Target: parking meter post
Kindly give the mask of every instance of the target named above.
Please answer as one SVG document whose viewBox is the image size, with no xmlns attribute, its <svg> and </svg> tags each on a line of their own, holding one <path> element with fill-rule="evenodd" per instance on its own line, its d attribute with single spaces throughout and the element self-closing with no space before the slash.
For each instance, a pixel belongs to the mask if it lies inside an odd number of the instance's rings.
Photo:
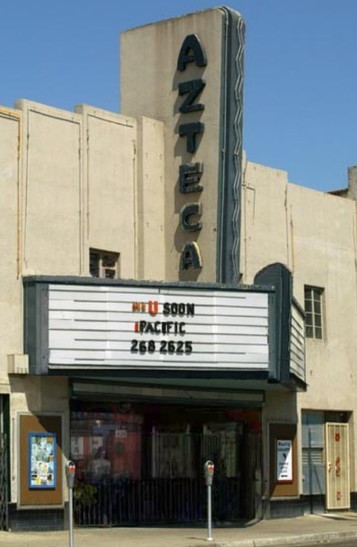
<svg viewBox="0 0 357 547">
<path fill-rule="evenodd" d="M 214 464 L 211 460 L 207 460 L 204 466 L 205 479 L 207 488 L 207 541 L 213 541 L 212 532 L 212 487 L 214 471 Z"/>
<path fill-rule="evenodd" d="M 74 547 L 74 531 L 73 526 L 74 526 L 73 503 L 73 491 L 75 476 L 76 467 L 73 461 L 68 461 L 66 465 L 66 477 L 69 496 L 69 547 Z"/>
<path fill-rule="evenodd" d="M 211 541 L 213 540 L 212 533 L 212 486 L 208 484 L 207 489 L 207 498 L 208 496 L 207 503 L 208 510 L 207 535 L 207 541 Z"/>
</svg>

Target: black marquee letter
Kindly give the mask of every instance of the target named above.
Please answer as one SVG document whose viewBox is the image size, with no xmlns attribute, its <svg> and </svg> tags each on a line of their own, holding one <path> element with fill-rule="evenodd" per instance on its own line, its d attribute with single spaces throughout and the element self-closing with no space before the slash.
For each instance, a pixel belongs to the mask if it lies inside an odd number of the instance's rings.
<svg viewBox="0 0 357 547">
<path fill-rule="evenodd" d="M 180 264 L 180 270 L 187 270 L 191 268 L 196 269 L 202 269 L 202 262 L 200 252 L 198 245 L 194 242 L 190 242 L 185 245 L 181 253 Z"/>
<path fill-rule="evenodd" d="M 184 205 L 180 212 L 180 222 L 181 228 L 185 231 L 193 232 L 198 231 L 202 229 L 202 224 L 199 220 L 195 223 L 190 222 L 190 217 L 196 215 L 201 215 L 201 208 L 200 204 L 196 203 L 193 203 Z"/>
<path fill-rule="evenodd" d="M 207 61 L 205 53 L 198 38 L 194 33 L 190 35 L 186 36 L 180 50 L 178 58 L 177 67 L 178 71 L 184 71 L 186 68 L 186 64 L 191 62 L 195 62 L 198 67 L 203 67 L 207 65 Z"/>
<path fill-rule="evenodd" d="M 179 133 L 180 137 L 187 136 L 186 151 L 192 154 L 196 152 L 197 148 L 196 138 L 196 134 L 200 134 L 204 132 L 204 124 L 201 122 L 182 124 L 179 127 Z"/>
<path fill-rule="evenodd" d="M 179 170 L 179 188 L 181 193 L 187 193 L 202 192 L 203 188 L 199 183 L 203 173 L 203 163 L 196 163 L 194 164 L 186 164 L 180 165 Z"/>
<path fill-rule="evenodd" d="M 187 113 L 204 110 L 205 106 L 201 103 L 194 104 L 194 102 L 201 93 L 205 86 L 205 82 L 201 79 L 198 79 L 180 83 L 179 84 L 178 88 L 180 96 L 184 95 L 188 95 L 181 105 L 179 109 L 180 113 Z"/>
</svg>

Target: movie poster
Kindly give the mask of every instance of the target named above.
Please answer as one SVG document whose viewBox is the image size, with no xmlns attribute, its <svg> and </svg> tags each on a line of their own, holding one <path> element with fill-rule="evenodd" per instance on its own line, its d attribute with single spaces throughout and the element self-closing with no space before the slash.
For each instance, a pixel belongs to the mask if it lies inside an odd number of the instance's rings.
<svg viewBox="0 0 357 547">
<path fill-rule="evenodd" d="M 51 489 L 56 487 L 56 435 L 52 433 L 39 433 L 29 433 L 29 488 Z"/>
<path fill-rule="evenodd" d="M 276 475 L 277 482 L 293 482 L 293 459 L 292 440 L 276 440 Z"/>
</svg>

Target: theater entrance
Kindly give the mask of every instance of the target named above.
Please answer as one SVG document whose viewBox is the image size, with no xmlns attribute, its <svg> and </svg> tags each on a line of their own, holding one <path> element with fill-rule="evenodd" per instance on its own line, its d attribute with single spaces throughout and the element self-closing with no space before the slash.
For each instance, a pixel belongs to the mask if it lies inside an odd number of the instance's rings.
<svg viewBox="0 0 357 547">
<path fill-rule="evenodd" d="M 215 473 L 212 493 L 213 521 L 222 524 L 255 517 L 258 500 L 256 479 L 261 469 L 261 412 L 257 409 L 208 408 L 188 406 L 139 404 L 130 402 L 101 404 L 87 401 L 73 401 L 71 411 L 71 459 L 76 463 L 78 472 L 74 492 L 76 525 L 106 525 L 115 526 L 169 524 L 190 524 L 205 521 L 207 497 L 203 470 L 204 462 L 210 459 L 215 463 Z"/>
</svg>

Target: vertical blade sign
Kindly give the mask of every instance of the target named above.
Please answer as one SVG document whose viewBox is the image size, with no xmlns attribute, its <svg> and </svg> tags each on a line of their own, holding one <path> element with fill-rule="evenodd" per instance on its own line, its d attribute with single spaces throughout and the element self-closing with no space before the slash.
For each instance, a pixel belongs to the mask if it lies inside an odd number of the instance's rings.
<svg viewBox="0 0 357 547">
<path fill-rule="evenodd" d="M 185 97 L 178 111 L 183 115 L 204 111 L 205 106 L 198 100 L 206 84 L 202 78 L 181 82 L 178 87 L 179 96 Z M 188 63 L 194 63 L 197 67 L 202 68 L 208 64 L 205 53 L 199 39 L 195 34 L 190 34 L 184 40 L 178 56 L 177 68 L 180 72 L 184 72 Z M 197 162 L 195 163 L 186 163 L 180 166 L 179 173 L 179 191 L 183 194 L 199 193 L 203 191 L 200 181 L 203 174 L 203 163 Z M 180 212 L 180 224 L 182 231 L 190 233 L 197 232 L 202 229 L 202 224 L 199 220 L 195 220 L 191 217 L 201 218 L 201 205 L 195 201 L 184 204 Z M 198 121 L 187 123 L 180 123 L 179 128 L 179 136 L 186 139 L 186 152 L 192 155 L 196 154 L 199 144 L 198 136 L 204 133 L 204 124 Z M 180 270 L 199 269 L 203 268 L 199 246 L 196 242 L 189 241 L 184 246 L 181 252 L 180 265 Z"/>
</svg>

